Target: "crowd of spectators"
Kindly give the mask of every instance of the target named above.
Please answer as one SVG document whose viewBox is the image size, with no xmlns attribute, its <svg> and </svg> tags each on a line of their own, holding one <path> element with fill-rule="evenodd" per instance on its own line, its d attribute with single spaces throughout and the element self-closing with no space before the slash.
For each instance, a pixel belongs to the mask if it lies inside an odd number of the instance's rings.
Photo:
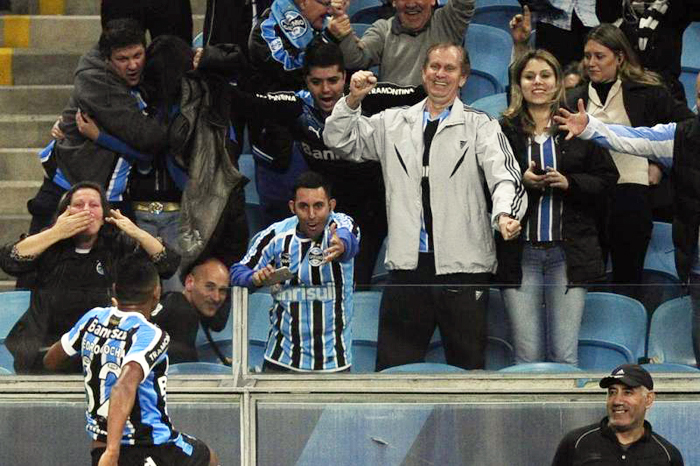
<svg viewBox="0 0 700 466">
<path fill-rule="evenodd" d="M 148 255 L 165 281 L 161 308 L 152 319 L 172 336 L 171 362 L 196 361 L 196 332 L 223 329 L 229 317 L 227 286 L 272 287 L 274 301 L 264 368 L 273 371 L 341 371 L 351 368 L 352 289 L 369 284 L 383 242 L 388 279 L 379 314 L 378 369 L 424 360 L 435 327 L 441 331 L 447 363 L 470 369 L 483 369 L 489 285 L 500 285 L 512 329 L 516 363 L 547 361 L 577 364 L 577 340 L 587 287 L 606 281 L 606 259 L 610 253 L 613 284 L 629 285 L 621 291 L 635 297 L 650 239 L 653 216 L 651 189 L 673 165 L 638 153 L 569 137 L 554 121 L 562 107 L 601 121 L 635 127 L 694 121 L 678 82 L 682 33 L 700 12 L 697 1 L 523 1 L 524 10 L 510 22 L 513 44 L 508 107 L 499 121 L 462 103 L 458 97 L 471 72 L 469 53 L 461 45 L 479 1 L 395 0 L 395 16 L 375 21 L 360 38 L 355 34 L 343 0 L 277 0 L 239 9 L 245 17 L 229 27 L 221 26 L 231 14 L 209 2 L 205 48 L 193 49 L 190 2 L 144 2 L 149 7 L 129 8 L 102 1 L 103 31 L 95 47 L 80 58 L 70 98 L 40 156 L 47 177 L 28 207 L 33 219 L 27 235 L 0 250 L 0 266 L 32 292 L 30 307 L 6 340 L 18 371 L 39 371 L 42 352 L 91 308 L 110 305 L 115 261 L 128 253 Z M 249 247 L 244 185 L 254 181 L 261 198 L 264 226 Z M 255 180 L 247 180 L 238 169 L 247 124 L 256 165 Z M 685 264 L 700 265 L 685 243 L 698 242 L 696 217 L 683 222 Z M 678 218 L 678 202 L 694 206 L 696 197 L 667 199 L 665 216 Z M 537 31 L 535 51 L 528 46 L 533 23 Z M 693 327 L 697 349 L 700 326 Z"/>
</svg>

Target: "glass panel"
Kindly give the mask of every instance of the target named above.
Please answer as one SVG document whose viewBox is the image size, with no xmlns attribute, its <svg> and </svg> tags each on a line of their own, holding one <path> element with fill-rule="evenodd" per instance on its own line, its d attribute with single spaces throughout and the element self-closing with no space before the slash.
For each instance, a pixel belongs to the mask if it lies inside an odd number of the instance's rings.
<svg viewBox="0 0 700 466">
<path fill-rule="evenodd" d="M 279 286 L 261 289 L 248 296 L 248 374 L 313 373 L 330 375 L 334 373 L 456 373 L 476 369 L 505 373 L 548 374 L 584 372 L 609 372 L 622 363 L 644 363 L 650 372 L 696 372 L 692 340 L 692 295 L 700 289 L 694 283 L 688 288 L 664 275 L 647 274 L 648 283 L 631 286 L 603 284 L 587 288 L 527 283 L 519 287 L 455 284 L 394 286 L 379 284 L 352 293 L 352 303 L 340 300 L 333 290 L 322 287 Z"/>
</svg>

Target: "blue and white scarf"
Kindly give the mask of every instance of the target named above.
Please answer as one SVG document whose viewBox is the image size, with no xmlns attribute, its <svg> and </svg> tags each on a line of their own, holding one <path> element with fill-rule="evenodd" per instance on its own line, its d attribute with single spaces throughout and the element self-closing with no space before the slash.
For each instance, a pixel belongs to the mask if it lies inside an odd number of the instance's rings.
<svg viewBox="0 0 700 466">
<path fill-rule="evenodd" d="M 315 34 L 313 28 L 299 10 L 292 0 L 275 0 L 271 7 L 271 15 L 261 24 L 261 33 L 269 47 L 273 58 L 284 66 L 287 71 L 301 68 L 304 62 L 306 46 L 310 43 Z M 276 24 L 295 50 L 289 51 L 285 49 L 282 38 L 277 35 Z"/>
</svg>

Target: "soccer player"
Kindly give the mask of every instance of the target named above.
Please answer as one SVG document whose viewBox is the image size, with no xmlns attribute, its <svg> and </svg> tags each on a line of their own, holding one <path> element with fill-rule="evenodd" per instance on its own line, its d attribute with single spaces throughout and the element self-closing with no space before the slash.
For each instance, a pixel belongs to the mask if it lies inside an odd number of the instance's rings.
<svg viewBox="0 0 700 466">
<path fill-rule="evenodd" d="M 92 440 L 92 466 L 126 465 L 175 466 L 216 466 L 219 458 L 202 441 L 174 430 L 167 413 L 166 394 L 169 335 L 148 320 L 159 301 L 161 289 L 156 269 L 150 262 L 129 257 L 124 259 L 118 267 L 114 290 L 113 306 L 95 308 L 86 313 L 60 340 L 52 345 L 44 359 L 44 365 L 50 369 L 57 369 L 70 357 L 79 354 L 82 360 L 88 406 L 86 428 Z"/>
</svg>

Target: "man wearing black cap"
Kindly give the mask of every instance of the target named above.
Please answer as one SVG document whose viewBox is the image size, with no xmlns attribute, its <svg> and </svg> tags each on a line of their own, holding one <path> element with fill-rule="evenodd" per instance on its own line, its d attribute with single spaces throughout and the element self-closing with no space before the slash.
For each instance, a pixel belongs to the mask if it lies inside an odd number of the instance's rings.
<svg viewBox="0 0 700 466">
<path fill-rule="evenodd" d="M 600 387 L 607 389 L 607 415 L 599 423 L 576 429 L 568 433 L 560 442 L 552 466 L 570 466 L 582 464 L 613 465 L 623 464 L 638 465 L 683 465 L 683 459 L 678 449 L 665 439 L 652 431 L 650 423 L 645 420 L 645 413 L 652 405 L 655 399 L 652 377 L 643 367 L 633 364 L 624 364 L 614 369 L 610 376 L 604 377 L 600 382 Z"/>
</svg>

